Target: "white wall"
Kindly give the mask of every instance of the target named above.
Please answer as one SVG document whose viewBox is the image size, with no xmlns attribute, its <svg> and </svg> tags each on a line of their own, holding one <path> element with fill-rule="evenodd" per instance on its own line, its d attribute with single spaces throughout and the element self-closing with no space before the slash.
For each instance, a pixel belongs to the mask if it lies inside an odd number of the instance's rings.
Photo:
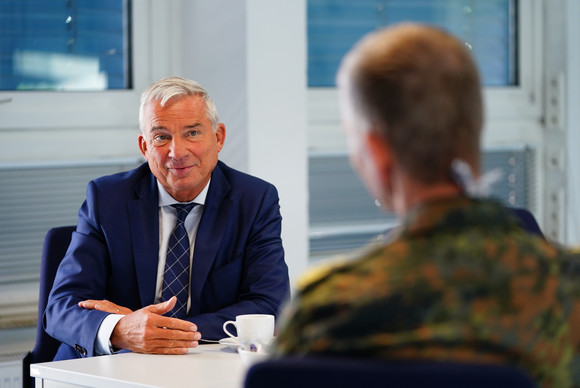
<svg viewBox="0 0 580 388">
<path fill-rule="evenodd" d="M 305 1 L 293 0 L 248 0 L 247 5 L 247 63 L 248 133 L 249 137 L 248 158 L 248 171 L 272 182 L 279 188 L 281 199 L 281 210 L 284 221 L 282 233 L 292 282 L 308 264 L 308 178 L 306 100 L 306 12 Z"/>
<path fill-rule="evenodd" d="M 175 16 L 180 20 L 180 30 L 176 34 L 181 40 L 182 59 L 176 65 L 180 67 L 179 72 L 182 76 L 196 80 L 208 90 L 217 105 L 221 120 L 226 126 L 226 142 L 220 156 L 223 161 L 243 171 L 248 171 L 248 151 L 249 144 L 248 121 L 248 85 L 247 66 L 248 46 L 246 29 L 247 23 L 246 1 L 218 0 L 208 1 L 201 0 L 197 1 L 184 1 L 180 14 Z"/>
<path fill-rule="evenodd" d="M 232 166 L 267 180 L 276 185 L 279 191 L 283 226 L 282 236 L 292 281 L 305 269 L 308 260 L 307 167 L 306 122 L 306 19 L 305 0 L 218 0 L 210 1 L 184 1 L 180 19 L 181 27 L 180 37 L 182 46 L 181 75 L 198 81 L 206 87 L 216 102 L 222 120 L 226 125 L 226 143 L 220 155 L 221 159 Z"/>
<path fill-rule="evenodd" d="M 566 93 L 567 101 L 566 108 L 567 130 L 567 152 L 568 158 L 567 162 L 568 182 L 567 213 L 567 243 L 576 246 L 580 246 L 580 153 L 578 149 L 580 145 L 580 22 L 580 2 L 576 0 L 567 0 L 567 7 L 565 11 L 567 16 L 566 44 L 567 88 Z"/>
</svg>

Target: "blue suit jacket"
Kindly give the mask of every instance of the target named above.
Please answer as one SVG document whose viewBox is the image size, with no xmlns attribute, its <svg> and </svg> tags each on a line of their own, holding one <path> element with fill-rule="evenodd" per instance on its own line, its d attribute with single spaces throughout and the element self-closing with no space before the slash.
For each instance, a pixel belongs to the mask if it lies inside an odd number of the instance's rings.
<svg viewBox="0 0 580 388">
<path fill-rule="evenodd" d="M 86 200 L 79 211 L 78 224 L 67 253 L 58 270 L 45 312 L 44 321 L 46 332 L 63 343 L 55 359 L 61 359 L 95 355 L 94 348 L 96 336 L 100 325 L 107 313 L 78 307 L 77 302 L 88 299 L 106 299 L 134 310 L 154 303 L 159 247 L 158 192 L 155 179 L 146 163 L 134 170 L 97 179 L 88 184 Z M 187 319 L 195 323 L 205 339 L 223 339 L 222 323 L 240 314 L 251 313 L 278 314 L 279 307 L 289 292 L 288 272 L 281 241 L 281 218 L 277 191 L 274 186 L 264 181 L 227 167 L 224 163 L 219 162 L 214 170 L 196 239 L 191 276 L 191 308 Z"/>
</svg>

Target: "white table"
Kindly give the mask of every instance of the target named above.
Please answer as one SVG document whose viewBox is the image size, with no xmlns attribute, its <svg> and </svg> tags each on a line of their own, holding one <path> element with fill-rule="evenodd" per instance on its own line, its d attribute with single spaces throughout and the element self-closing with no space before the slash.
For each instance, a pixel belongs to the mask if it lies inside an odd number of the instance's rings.
<svg viewBox="0 0 580 388">
<path fill-rule="evenodd" d="M 31 376 L 36 378 L 36 387 L 71 387 L 75 386 L 92 387 L 150 387 L 241 388 L 247 370 L 236 351 L 218 344 L 203 344 L 192 350 L 186 355 L 154 355 L 131 353 L 124 353 L 115 355 L 33 364 L 29 367 Z"/>
</svg>

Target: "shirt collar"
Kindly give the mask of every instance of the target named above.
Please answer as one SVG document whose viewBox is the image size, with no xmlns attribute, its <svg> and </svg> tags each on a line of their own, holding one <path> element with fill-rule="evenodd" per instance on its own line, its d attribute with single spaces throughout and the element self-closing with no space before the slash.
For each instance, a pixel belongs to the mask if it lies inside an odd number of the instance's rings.
<svg viewBox="0 0 580 388">
<path fill-rule="evenodd" d="M 160 183 L 159 180 L 156 180 L 159 194 L 159 207 L 168 206 L 180 203 L 180 202 L 174 199 L 164 188 Z M 195 203 L 200 205 L 204 205 L 207 195 L 210 183 L 211 183 L 211 177 L 210 179 L 204 188 L 197 197 L 188 203 Z"/>
</svg>

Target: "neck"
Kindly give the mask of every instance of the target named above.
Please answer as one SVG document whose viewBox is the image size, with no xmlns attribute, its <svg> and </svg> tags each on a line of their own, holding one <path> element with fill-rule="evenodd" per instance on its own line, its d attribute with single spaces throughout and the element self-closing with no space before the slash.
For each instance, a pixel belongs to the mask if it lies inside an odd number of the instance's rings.
<svg viewBox="0 0 580 388">
<path fill-rule="evenodd" d="M 437 199 L 452 198 L 461 196 L 461 190 L 457 185 L 451 182 L 441 182 L 430 184 L 426 184 L 418 182 L 409 177 L 406 174 L 398 179 L 393 186 L 392 204 L 394 210 L 400 217 L 404 217 L 411 209 L 423 203 Z"/>
</svg>

